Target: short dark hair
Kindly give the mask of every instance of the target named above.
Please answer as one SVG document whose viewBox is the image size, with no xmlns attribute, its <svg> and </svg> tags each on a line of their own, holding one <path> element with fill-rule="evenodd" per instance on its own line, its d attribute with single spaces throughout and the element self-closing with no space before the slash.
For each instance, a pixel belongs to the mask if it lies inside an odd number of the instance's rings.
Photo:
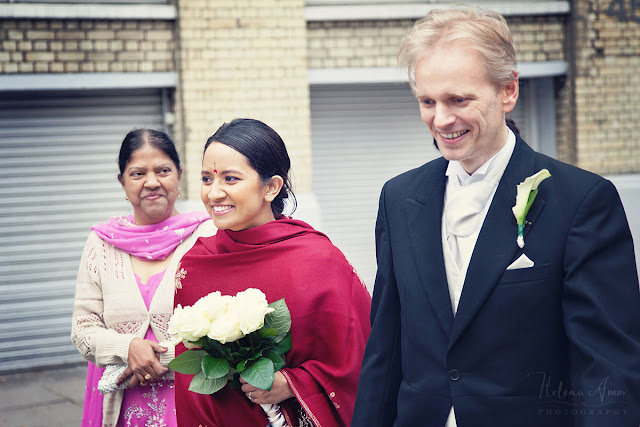
<svg viewBox="0 0 640 427">
<path fill-rule="evenodd" d="M 155 130 L 142 128 L 133 130 L 127 134 L 121 144 L 118 161 L 120 175 L 123 175 L 126 167 L 133 153 L 147 144 L 163 151 L 174 163 L 178 171 L 181 169 L 180 160 L 175 145 L 169 136 L 163 132 Z"/>
<path fill-rule="evenodd" d="M 254 119 L 238 118 L 228 123 L 224 123 L 207 141 L 204 148 L 204 153 L 212 142 L 219 142 L 232 148 L 247 158 L 249 164 L 258 174 L 263 184 L 267 184 L 273 176 L 278 175 L 283 179 L 283 186 L 279 193 L 271 203 L 272 212 L 276 217 L 282 214 L 284 210 L 285 200 L 291 198 L 294 212 L 297 205 L 291 186 L 289 174 L 290 168 L 290 160 L 284 142 L 277 132 L 263 122 Z"/>
</svg>

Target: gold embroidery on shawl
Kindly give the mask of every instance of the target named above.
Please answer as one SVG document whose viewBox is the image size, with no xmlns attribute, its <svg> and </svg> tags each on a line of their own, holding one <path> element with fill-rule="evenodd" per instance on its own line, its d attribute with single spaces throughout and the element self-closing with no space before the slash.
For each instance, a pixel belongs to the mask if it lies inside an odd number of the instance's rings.
<svg viewBox="0 0 640 427">
<path fill-rule="evenodd" d="M 332 402 L 335 408 L 337 409 L 341 408 L 339 407 L 341 406 L 332 399 L 336 396 L 336 394 L 335 392 L 331 392 L 329 395 L 330 399 Z"/>
<path fill-rule="evenodd" d="M 297 427 L 315 427 L 312 420 L 309 417 L 302 407 L 300 407 L 298 417 L 298 423 Z"/>
<path fill-rule="evenodd" d="M 312 420 L 316 427 L 322 427 L 319 421 L 311 411 L 306 402 L 302 398 L 299 392 L 295 386 L 292 382 L 287 372 L 281 370 L 281 372 L 287 381 L 293 392 L 296 398 L 301 405 L 308 417 Z"/>
<path fill-rule="evenodd" d="M 176 272 L 175 275 L 175 292 L 177 294 L 178 289 L 182 289 L 182 285 L 181 280 L 185 278 L 187 274 L 187 271 L 183 268 L 181 266 L 181 262 L 179 262 L 177 266 Z"/>
</svg>

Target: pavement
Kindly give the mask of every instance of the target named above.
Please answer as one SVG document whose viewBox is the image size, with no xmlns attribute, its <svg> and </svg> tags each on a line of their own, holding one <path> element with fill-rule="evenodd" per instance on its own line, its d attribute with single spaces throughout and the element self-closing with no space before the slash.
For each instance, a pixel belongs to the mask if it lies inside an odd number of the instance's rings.
<svg viewBox="0 0 640 427">
<path fill-rule="evenodd" d="M 86 377 L 86 362 L 81 365 L 29 372 L 14 373 L 0 376 L 0 426 L 15 427 L 55 427 L 80 426 L 82 416 Z"/>
</svg>

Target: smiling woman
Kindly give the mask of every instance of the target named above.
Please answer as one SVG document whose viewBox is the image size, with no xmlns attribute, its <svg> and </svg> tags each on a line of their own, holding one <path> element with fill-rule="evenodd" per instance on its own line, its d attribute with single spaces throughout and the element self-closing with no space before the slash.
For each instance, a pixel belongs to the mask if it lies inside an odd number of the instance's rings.
<svg viewBox="0 0 640 427">
<path fill-rule="evenodd" d="M 291 317 L 291 348 L 286 354 L 286 366 L 274 374 L 273 387 L 265 391 L 245 382 L 239 391 L 226 387 L 211 396 L 188 391 L 192 376 L 176 373 L 176 411 L 179 425 L 263 426 L 269 423 L 260 404 L 279 404 L 288 426 L 349 426 L 351 420 L 361 362 L 370 328 L 368 318 L 371 300 L 366 288 L 346 258 L 325 236 L 305 223 L 283 215 L 285 199 L 291 197 L 289 174 L 290 162 L 284 142 L 272 128 L 257 120 L 238 119 L 222 126 L 207 142 L 203 156 L 201 198 L 219 231 L 214 237 L 199 240 L 181 260 L 182 275 L 175 297 L 175 305 L 191 306 L 202 297 L 216 291 L 224 295 L 235 295 L 249 288 L 256 288 L 263 292 L 270 303 L 285 298 Z M 185 351 L 184 344 L 176 346 L 177 356 Z"/>
<path fill-rule="evenodd" d="M 283 177 L 275 175 L 264 182 L 257 172 L 250 166 L 246 157 L 231 147 L 218 142 L 214 142 L 206 149 L 203 160 L 201 197 L 217 228 L 238 231 L 265 224 L 276 219 L 270 205 L 283 187 Z"/>
<path fill-rule="evenodd" d="M 274 130 L 260 121 L 249 119 L 238 119 L 223 125 L 206 141 L 203 159 L 201 197 L 204 204 L 218 228 L 236 231 L 253 227 L 271 221 L 283 213 L 285 200 L 291 196 L 295 208 L 295 197 L 292 191 L 289 177 L 290 161 L 284 142 Z"/>
</svg>

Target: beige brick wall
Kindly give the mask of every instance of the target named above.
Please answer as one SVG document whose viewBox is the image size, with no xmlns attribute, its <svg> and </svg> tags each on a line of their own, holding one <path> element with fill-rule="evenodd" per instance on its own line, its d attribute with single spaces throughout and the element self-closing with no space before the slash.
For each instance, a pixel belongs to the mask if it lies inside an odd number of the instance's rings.
<svg viewBox="0 0 640 427">
<path fill-rule="evenodd" d="M 309 68 L 377 67 L 393 67 L 397 65 L 397 53 L 399 44 L 404 34 L 411 27 L 412 22 L 408 20 L 395 20 L 393 21 L 342 21 L 308 22 L 307 27 L 307 34 L 308 40 L 307 47 Z"/>
<path fill-rule="evenodd" d="M 397 65 L 397 55 L 398 47 L 406 31 L 414 24 L 410 20 L 396 20 L 394 21 L 343 21 L 309 22 L 307 26 L 308 48 L 307 46 L 309 68 L 376 67 L 393 67 Z M 519 62 L 552 61 L 564 59 L 563 45 L 565 26 L 564 18 L 556 16 L 545 16 L 543 17 L 519 17 L 507 19 L 513 35 Z"/>
<path fill-rule="evenodd" d="M 49 20 L 27 19 L 15 20 L 5 19 L 0 21 L 0 74 L 40 73 L 115 72 L 160 72 L 176 70 L 175 51 L 174 23 L 169 21 L 149 21 Z"/>
<path fill-rule="evenodd" d="M 631 20 L 631 1 L 626 1 L 626 22 L 605 13 L 610 4 L 611 0 L 580 0 L 575 4 L 575 27 L 576 49 L 575 73 L 576 137 L 577 161 L 579 166 L 601 174 L 640 173 L 640 109 L 638 102 L 640 95 L 640 22 Z M 640 9 L 635 9 L 635 16 L 640 18 Z"/>
<path fill-rule="evenodd" d="M 295 189 L 298 193 L 311 191 L 311 151 L 309 93 L 307 77 L 306 36 L 303 0 L 249 0 L 241 2 L 234 0 L 189 0 L 179 2 L 180 29 L 181 81 L 179 85 L 180 110 L 183 121 L 180 126 L 186 147 L 187 190 L 189 198 L 199 198 L 202 151 L 206 140 L 223 123 L 239 117 L 247 117 L 262 120 L 276 130 L 286 143 L 291 160 Z"/>
<path fill-rule="evenodd" d="M 565 60 L 564 45 L 566 25 L 566 17 L 553 15 L 549 16 L 507 17 L 507 21 L 512 34 L 516 49 L 518 62 L 533 62 Z"/>
</svg>

